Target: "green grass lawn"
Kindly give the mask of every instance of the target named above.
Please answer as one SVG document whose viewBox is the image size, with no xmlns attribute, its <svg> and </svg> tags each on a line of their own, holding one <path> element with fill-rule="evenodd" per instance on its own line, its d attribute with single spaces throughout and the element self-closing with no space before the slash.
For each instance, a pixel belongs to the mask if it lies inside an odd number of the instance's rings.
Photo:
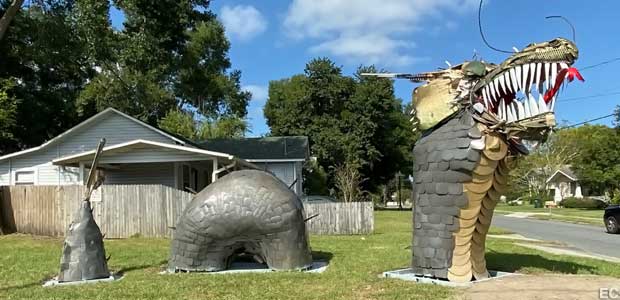
<svg viewBox="0 0 620 300">
<path fill-rule="evenodd" d="M 61 251 L 62 240 L 58 239 L 20 235 L 0 236 L 0 299 L 235 299 L 445 299 L 454 297 L 460 290 L 430 285 L 424 285 L 392 279 L 384 279 L 377 277 L 384 271 L 406 267 L 410 263 L 411 225 L 411 211 L 378 211 L 376 215 L 376 234 L 364 236 L 312 236 L 311 243 L 315 256 L 330 260 L 329 269 L 323 274 L 288 272 L 261 274 L 208 275 L 204 274 L 185 274 L 163 275 L 158 274 L 165 266 L 168 253 L 169 240 L 137 238 L 119 240 L 106 240 L 106 251 L 112 256 L 109 262 L 111 270 L 124 272 L 125 278 L 119 282 L 48 288 L 42 288 L 40 284 L 57 273 Z M 552 255 L 513 245 L 510 241 L 488 239 L 487 255 L 489 269 L 526 273 L 555 272 L 577 274 L 601 274 L 620 277 L 620 265 L 589 259 Z M 507 233 L 493 228 L 495 234 Z"/>
<path fill-rule="evenodd" d="M 529 204 L 518 206 L 511 206 L 501 203 L 496 208 L 496 213 L 505 214 L 518 212 L 537 213 L 544 213 L 549 215 L 533 215 L 532 218 L 547 220 L 555 220 L 576 223 L 581 223 L 604 226 L 602 218 L 604 213 L 604 209 L 589 209 L 567 208 L 534 208 L 534 206 Z"/>
</svg>

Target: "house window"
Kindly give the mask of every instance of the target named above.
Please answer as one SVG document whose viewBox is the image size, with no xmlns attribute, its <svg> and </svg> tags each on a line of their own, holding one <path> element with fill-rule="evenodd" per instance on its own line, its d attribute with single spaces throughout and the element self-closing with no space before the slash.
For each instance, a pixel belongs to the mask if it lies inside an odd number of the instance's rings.
<svg viewBox="0 0 620 300">
<path fill-rule="evenodd" d="M 18 185 L 33 185 L 35 182 L 35 172 L 34 170 L 30 170 L 28 171 L 19 171 L 15 172 L 15 184 Z"/>
</svg>

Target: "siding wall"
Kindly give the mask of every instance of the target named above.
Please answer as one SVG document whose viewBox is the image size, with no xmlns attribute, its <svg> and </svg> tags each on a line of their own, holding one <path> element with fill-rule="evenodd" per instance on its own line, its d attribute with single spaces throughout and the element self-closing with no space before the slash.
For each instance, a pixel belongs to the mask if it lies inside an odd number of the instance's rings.
<svg viewBox="0 0 620 300">
<path fill-rule="evenodd" d="M 254 164 L 258 166 L 262 169 L 270 172 L 280 179 L 289 187 L 297 178 L 297 181 L 293 189 L 297 195 L 302 195 L 303 191 L 302 188 L 303 184 L 302 171 L 302 166 L 301 162 L 281 162 L 275 163 L 255 162 Z"/>
<path fill-rule="evenodd" d="M 111 111 L 104 115 L 98 120 L 74 132 L 69 136 L 42 149 L 0 162 L 0 185 L 10 185 L 9 179 L 15 171 L 32 169 L 36 169 L 37 185 L 58 185 L 77 184 L 79 180 L 79 170 L 75 168 L 55 166 L 51 164 L 52 159 L 95 149 L 101 138 L 106 138 L 106 146 L 123 143 L 137 139 L 144 139 L 153 141 L 173 144 L 174 141 L 129 119 Z"/>
<path fill-rule="evenodd" d="M 106 178 L 105 183 L 107 185 L 119 185 L 148 184 L 159 184 L 175 188 L 174 175 L 174 163 L 137 163 L 135 164 L 120 165 L 120 169 L 112 170 L 106 170 L 105 173 Z"/>
</svg>

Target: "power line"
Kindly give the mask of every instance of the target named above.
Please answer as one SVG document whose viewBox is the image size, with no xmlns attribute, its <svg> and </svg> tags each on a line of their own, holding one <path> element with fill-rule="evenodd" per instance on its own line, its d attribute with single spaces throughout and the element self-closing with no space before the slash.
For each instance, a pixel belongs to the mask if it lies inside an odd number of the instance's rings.
<svg viewBox="0 0 620 300">
<path fill-rule="evenodd" d="M 620 61 L 620 57 L 615 57 L 617 58 L 614 58 L 595 64 L 581 68 L 580 67 L 580 71 L 581 71 L 593 68 L 607 64 L 617 61 Z"/>
<path fill-rule="evenodd" d="M 514 52 L 499 49 L 494 47 L 491 45 L 490 45 L 485 36 L 483 32 L 481 21 L 481 13 L 483 2 L 483 0 L 480 0 L 478 12 L 478 23 L 479 31 L 483 41 L 486 45 L 488 47 L 493 50 L 504 53 L 512 54 Z"/>
<path fill-rule="evenodd" d="M 578 123 L 563 127 L 561 128 L 570 128 L 578 126 L 584 124 L 594 121 L 595 121 L 607 118 L 614 116 L 615 116 L 615 113 L 614 113 L 600 117 L 592 119 L 582 122 Z"/>
<path fill-rule="evenodd" d="M 617 92 L 612 92 L 600 94 L 596 94 L 592 95 L 575 97 L 567 98 L 562 98 L 558 99 L 558 102 L 571 102 L 586 99 L 601 97 L 616 95 L 620 95 L 620 91 L 615 91 Z"/>
</svg>

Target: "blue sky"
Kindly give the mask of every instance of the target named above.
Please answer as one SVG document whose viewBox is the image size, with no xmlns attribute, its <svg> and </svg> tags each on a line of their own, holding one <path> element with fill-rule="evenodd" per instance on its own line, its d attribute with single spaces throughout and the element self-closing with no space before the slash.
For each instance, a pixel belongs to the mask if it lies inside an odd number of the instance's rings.
<svg viewBox="0 0 620 300">
<path fill-rule="evenodd" d="M 478 0 L 357 0 L 219 1 L 212 1 L 211 8 L 223 23 L 231 43 L 230 58 L 234 68 L 242 71 L 242 83 L 245 89 L 252 91 L 254 96 L 250 104 L 248 118 L 252 127 L 252 136 L 259 136 L 269 132 L 264 119 L 262 109 L 267 98 L 269 81 L 285 78 L 302 72 L 306 63 L 314 57 L 328 57 L 341 66 L 346 75 L 351 75 L 359 65 L 373 64 L 379 68 L 395 72 L 415 73 L 434 70 L 446 66 L 445 61 L 455 64 L 471 59 L 475 53 L 484 60 L 498 63 L 506 58 L 507 54 L 495 52 L 484 45 L 479 35 L 477 23 Z M 546 41 L 559 36 L 571 38 L 571 28 L 559 19 L 545 20 L 548 15 L 561 15 L 569 19 L 576 28 L 576 41 L 580 51 L 580 57 L 575 66 L 579 68 L 620 56 L 620 36 L 617 30 L 620 26 L 620 1 L 602 0 L 594 2 L 566 0 L 537 1 L 533 0 L 511 1 L 485 1 L 482 18 L 486 37 L 495 47 L 508 50 L 514 47 L 521 49 L 530 43 Z M 620 101 L 620 83 L 616 79 L 619 62 L 582 71 L 586 83 L 574 82 L 565 88 L 556 106 L 556 120 L 572 124 L 609 114 Z M 408 81 L 395 81 L 396 96 L 409 103 L 412 88 L 416 86 Z M 123 21 L 118 13 L 112 13 L 112 20 L 116 27 Z M 618 94 L 599 97 L 572 99 L 612 93 Z M 611 124 L 612 118 L 592 123 Z"/>
</svg>

